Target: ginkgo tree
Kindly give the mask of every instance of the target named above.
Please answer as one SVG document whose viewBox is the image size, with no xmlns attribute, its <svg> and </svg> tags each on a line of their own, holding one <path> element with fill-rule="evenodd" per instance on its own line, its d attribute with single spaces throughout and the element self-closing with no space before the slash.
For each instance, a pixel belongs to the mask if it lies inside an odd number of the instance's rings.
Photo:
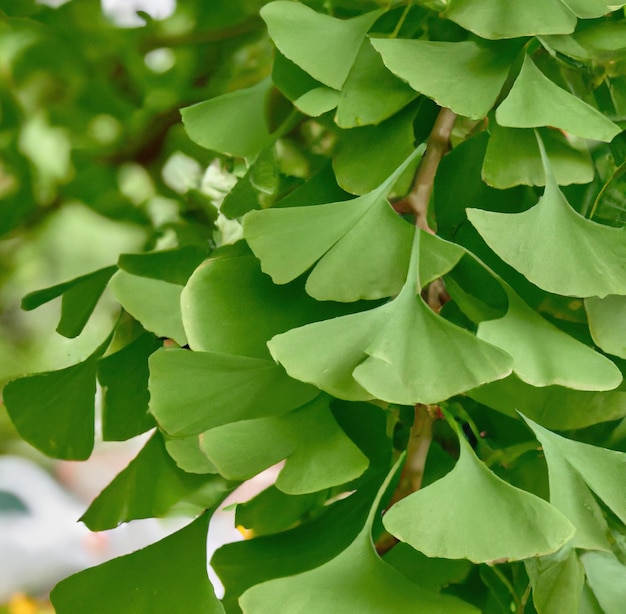
<svg viewBox="0 0 626 614">
<path fill-rule="evenodd" d="M 3 400 L 19 436 L 46 454 L 59 459 L 86 460 L 95 446 L 97 392 L 103 440 L 119 441 L 150 432 L 143 449 L 91 504 L 81 519 L 94 532 L 137 519 L 187 513 L 189 525 L 149 547 L 71 576 L 58 584 L 50 596 L 58 614 L 84 612 L 405 613 L 621 614 L 626 602 L 626 235 L 626 140 L 626 4 L 596 0 L 242 0 L 235 2 L 182 2 L 170 18 L 125 31 L 104 24 L 67 97 L 88 121 L 104 114 L 118 122 L 120 134 L 107 144 L 89 143 L 59 108 L 47 115 L 48 129 L 69 131 L 73 171 L 48 181 L 54 207 L 77 197 L 107 218 L 140 226 L 147 236 L 144 251 L 112 255 L 110 265 L 24 296 L 27 311 L 62 297 L 58 334 L 78 339 L 105 295 L 112 295 L 117 314 L 84 359 L 61 369 L 19 376 L 4 387 Z M 12 60 L 5 63 L 17 93 L 3 101 L 9 154 L 0 172 L 16 178 L 1 228 L 16 235 L 51 204 L 41 194 L 41 173 L 20 142 L 35 58 L 72 26 L 85 38 L 87 4 L 75 0 L 60 8 L 3 6 L 1 28 L 14 36 Z M 206 575 L 206 532 L 212 514 L 240 484 L 278 463 L 276 484 L 236 506 L 235 520 L 248 539 L 221 547 L 210 560 L 225 589 L 219 600 Z M 136 203 L 118 191 L 113 175 L 129 159 L 151 176 L 157 196 Z M 113 40 L 123 51 L 105 86 L 110 95 L 98 101 L 88 91 L 90 67 L 109 66 Z M 156 50 L 172 60 L 147 77 L 143 58 Z M 142 112 L 132 111 L 122 87 L 144 93 Z M 97 199 L 96 181 L 109 195 L 109 205 Z M 175 173 L 196 168 L 182 185 Z"/>
</svg>

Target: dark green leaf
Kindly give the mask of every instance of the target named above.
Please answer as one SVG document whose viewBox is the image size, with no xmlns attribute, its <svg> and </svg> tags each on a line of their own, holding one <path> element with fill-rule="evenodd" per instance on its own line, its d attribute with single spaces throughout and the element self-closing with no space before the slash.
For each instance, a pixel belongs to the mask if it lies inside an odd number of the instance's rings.
<svg viewBox="0 0 626 614">
<path fill-rule="evenodd" d="M 161 280 L 173 284 L 184 285 L 193 272 L 209 254 L 209 248 L 204 249 L 197 246 L 187 246 L 179 248 L 140 254 L 121 254 L 117 265 L 123 270 L 133 275 Z"/>
<path fill-rule="evenodd" d="M 626 296 L 609 295 L 601 299 L 593 297 L 585 300 L 585 307 L 589 321 L 589 328 L 594 342 L 606 352 L 626 359 L 626 335 L 618 332 L 626 330 Z"/>
</svg>

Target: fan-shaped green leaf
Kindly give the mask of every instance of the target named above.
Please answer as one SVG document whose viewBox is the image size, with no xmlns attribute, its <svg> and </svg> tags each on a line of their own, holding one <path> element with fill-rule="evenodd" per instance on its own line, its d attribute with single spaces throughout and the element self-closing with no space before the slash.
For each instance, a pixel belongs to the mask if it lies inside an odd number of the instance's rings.
<svg viewBox="0 0 626 614">
<path fill-rule="evenodd" d="M 363 14 L 351 19 L 341 20 L 317 12 L 303 4 L 279 0 L 265 5 L 260 13 L 267 25 L 270 37 L 281 53 L 320 82 L 337 90 L 341 89 L 356 58 L 364 38 L 370 28 L 383 11 L 376 11 Z"/>
<path fill-rule="evenodd" d="M 589 551 L 581 554 L 580 559 L 585 569 L 588 583 L 604 614 L 621 614 L 626 598 L 626 566 L 614 553 L 598 552 Z"/>
<path fill-rule="evenodd" d="M 460 457 L 454 469 L 443 478 L 397 502 L 384 516 L 383 523 L 389 532 L 428 556 L 448 558 L 466 558 L 474 562 L 487 562 L 500 559 L 519 560 L 555 552 L 573 537 L 575 530 L 566 517 L 542 499 L 512 486 L 492 473 L 476 456 L 462 435 Z"/>
<path fill-rule="evenodd" d="M 30 293 L 23 298 L 21 305 L 24 310 L 31 310 L 62 295 L 61 317 L 57 329 L 58 333 L 69 338 L 74 338 L 81 333 L 110 279 L 117 270 L 117 266 L 110 266 L 57 285 Z"/>
<path fill-rule="evenodd" d="M 336 123 L 342 128 L 350 128 L 372 124 L 377 124 L 390 117 L 405 106 L 417 96 L 416 92 L 403 81 L 399 79 L 386 68 L 380 56 L 374 49 L 371 42 L 365 39 L 342 89 L 337 108 L 335 119 Z M 379 95 L 381 91 L 385 92 L 384 96 Z"/>
<path fill-rule="evenodd" d="M 353 301 L 363 298 L 373 299 L 388 296 L 398 291 L 405 273 L 402 263 L 409 260 L 412 230 L 391 208 L 386 197 L 395 181 L 405 169 L 425 148 L 420 147 L 385 181 L 376 190 L 352 200 L 310 207 L 294 207 L 250 212 L 244 219 L 244 235 L 255 255 L 260 259 L 263 271 L 271 275 L 274 283 L 283 284 L 294 279 L 320 260 L 318 267 L 323 266 L 322 273 L 313 272 L 307 283 L 307 292 L 319 300 Z"/>
<path fill-rule="evenodd" d="M 94 445 L 94 404 L 96 389 L 96 379 L 97 361 L 104 353 L 112 340 L 110 335 L 85 361 L 60 370 L 25 376 L 10 382 L 3 388 L 3 400 L 13 424 L 23 439 L 45 454 L 55 458 L 70 460 L 85 460 L 90 456 Z"/>
<path fill-rule="evenodd" d="M 308 91 L 297 98 L 293 103 L 296 108 L 306 114 L 313 117 L 317 117 L 337 107 L 339 96 L 339 92 L 334 89 L 322 86 Z"/>
<path fill-rule="evenodd" d="M 165 445 L 167 452 L 172 458 L 180 469 L 188 473 L 206 474 L 209 473 L 214 474 L 219 472 L 206 456 L 200 447 L 200 435 L 191 435 L 183 437 L 165 437 Z"/>
<path fill-rule="evenodd" d="M 479 612 L 472 606 L 454 597 L 431 592 L 413 583 L 381 560 L 375 552 L 371 536 L 373 522 L 381 499 L 398 465 L 394 469 L 379 491 L 365 526 L 350 546 L 335 558 L 318 568 L 294 576 L 269 581 L 252 587 L 239 600 L 244 613 L 267 614 L 276 612 L 277 607 L 294 614 L 315 614 L 320 612 L 377 614 L 381 612 L 410 613 L 421 610 L 426 611 L 430 614 L 470 614 Z"/>
<path fill-rule="evenodd" d="M 505 350 L 513 357 L 513 371 L 524 381 L 536 387 L 555 385 L 581 390 L 612 390 L 622 382 L 622 374 L 613 362 L 554 326 L 540 316 L 520 299 L 507 284 L 502 283 L 507 294 L 509 305 L 506 315 L 499 319 L 482 322 L 478 325 L 477 337 Z"/>
<path fill-rule="evenodd" d="M 526 0 L 522 2 L 515 0 L 449 0 L 444 16 L 483 38 L 492 39 L 512 38 L 542 34 L 567 34 L 574 31 L 577 21 L 575 15 L 559 0 Z"/>
<path fill-rule="evenodd" d="M 367 311 L 305 326 L 274 337 L 268 343 L 271 353 L 295 379 L 312 383 L 338 397 L 350 400 L 364 400 L 375 398 L 400 404 L 431 403 L 438 402 L 485 382 L 505 377 L 511 371 L 511 359 L 509 355 L 438 316 L 421 299 L 416 275 L 421 232 L 416 234 L 408 280 L 397 298 L 383 306 Z M 453 267 L 464 251 L 455 245 L 446 270 Z M 440 243 L 448 249 L 450 245 L 436 238 L 433 248 Z"/>
<path fill-rule="evenodd" d="M 181 470 L 167 452 L 161 434 L 157 431 L 133 460 L 94 500 L 81 519 L 92 531 L 99 531 L 113 528 L 124 522 L 136 519 L 165 516 L 175 504 L 182 500 L 198 503 L 203 510 L 216 505 L 235 487 L 219 476 L 192 474 Z"/>
<path fill-rule="evenodd" d="M 607 539 L 608 529 L 603 515 L 594 495 L 615 513 L 622 522 L 626 522 L 626 505 L 622 493 L 626 487 L 626 454 L 567 439 L 553 433 L 525 417 L 525 419 L 542 445 L 548 466 L 550 485 L 550 501 L 570 519 L 577 529 L 575 543 L 577 547 L 610 550 Z"/>
<path fill-rule="evenodd" d="M 68 578 L 57 585 L 50 595 L 57 614 L 74 614 L 81 611 L 97 612 L 101 614 L 117 614 L 131 611 L 136 614 L 171 614 L 175 612 L 202 612 L 208 614 L 224 614 L 224 609 L 215 596 L 206 572 L 206 537 L 209 515 L 205 514 L 188 526 L 158 542 L 134 553 L 114 559 L 96 567 L 85 570 Z"/>
<path fill-rule="evenodd" d="M 584 300 L 589 322 L 589 328 L 594 342 L 606 352 L 626 359 L 626 296 L 609 295 L 601 299 L 593 297 Z"/>
<path fill-rule="evenodd" d="M 626 3 L 616 2 L 612 2 L 608 3 L 603 0 L 561 0 L 566 6 L 580 18 L 587 19 L 591 19 L 601 17 L 625 5 Z"/>
<path fill-rule="evenodd" d="M 448 107 L 458 114 L 477 119 L 485 117 L 496 101 L 520 46 L 519 43 L 478 43 L 474 41 L 450 42 L 392 39 L 372 39 L 372 45 L 380 53 L 387 68 L 402 79 L 408 82 L 413 89 L 433 99 L 442 107 Z"/>
<path fill-rule="evenodd" d="M 155 352 L 150 359 L 150 410 L 165 431 L 176 436 L 195 434 L 223 424 L 285 413 L 310 401 L 320 393 L 318 389 L 289 378 L 282 369 L 272 361 L 234 355 L 172 349 Z"/>
<path fill-rule="evenodd" d="M 247 479 L 279 461 L 287 459 L 277 479 L 276 486 L 287 494 L 305 494 L 347 482 L 361 475 L 368 466 L 367 458 L 339 427 L 330 410 L 328 397 L 321 396 L 304 406 L 287 414 L 238 422 L 211 429 L 202 436 L 202 448 L 224 477 L 236 480 Z"/>
<path fill-rule="evenodd" d="M 546 177 L 546 187 L 543 195 L 535 206 L 525 212 L 514 214 L 505 214 L 475 209 L 467 209 L 468 218 L 494 252 L 528 279 L 542 289 L 562 295 L 583 297 L 596 296 L 603 297 L 609 294 L 626 294 L 626 229 L 604 226 L 586 219 L 573 210 L 559 189 L 540 140 Z"/>
<path fill-rule="evenodd" d="M 541 186 L 545 185 L 545 174 L 541 161 L 536 136 L 532 130 L 500 127 L 494 121 L 490 126 L 491 135 L 486 150 L 482 171 L 482 177 L 486 183 L 500 189 L 504 189 L 520 184 Z M 562 133 L 556 130 L 541 128 L 539 132 L 543 141 L 554 172 L 556 181 L 560 186 L 575 183 L 590 183 L 594 176 L 594 169 L 590 155 L 585 146 L 568 141 Z"/>
<path fill-rule="evenodd" d="M 229 155 L 253 159 L 270 142 L 270 134 L 266 117 L 266 101 L 272 82 L 267 79 L 249 88 L 234 91 L 182 109 L 181 114 L 188 135 L 196 143 L 210 150 Z"/>
<path fill-rule="evenodd" d="M 118 271 L 111 280 L 110 287 L 115 297 L 126 311 L 142 324 L 144 328 L 158 336 L 172 339 L 181 346 L 188 344 L 181 316 L 180 297 L 183 286 L 151 278 L 132 275 L 123 271 Z"/>
<path fill-rule="evenodd" d="M 209 254 L 209 248 L 192 245 L 173 249 L 136 254 L 123 254 L 119 256 L 118 266 L 130 274 L 157 279 L 174 284 L 184 285 L 193 272 Z"/>
<path fill-rule="evenodd" d="M 496 118 L 499 124 L 503 126 L 520 128 L 552 126 L 584 138 L 610 142 L 622 129 L 597 110 L 570 93 L 564 90 L 554 83 L 537 68 L 529 56 L 525 56 L 521 71 L 507 97 L 496 111 Z"/>
</svg>

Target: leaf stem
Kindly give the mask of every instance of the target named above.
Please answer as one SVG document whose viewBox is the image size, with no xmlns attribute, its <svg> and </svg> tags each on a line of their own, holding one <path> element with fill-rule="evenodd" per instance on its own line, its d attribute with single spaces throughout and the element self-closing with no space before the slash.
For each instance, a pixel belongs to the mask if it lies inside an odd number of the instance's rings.
<svg viewBox="0 0 626 614">
<path fill-rule="evenodd" d="M 508 578 L 497 565 L 494 565 L 490 568 L 502 583 L 510 594 L 515 604 L 515 614 L 523 614 L 524 610 L 524 607 L 512 584 Z"/>
</svg>

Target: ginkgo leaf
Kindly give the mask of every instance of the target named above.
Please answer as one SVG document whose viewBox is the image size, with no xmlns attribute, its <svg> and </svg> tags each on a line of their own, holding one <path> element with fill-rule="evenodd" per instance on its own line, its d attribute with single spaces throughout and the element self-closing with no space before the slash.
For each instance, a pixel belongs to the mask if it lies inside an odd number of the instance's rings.
<svg viewBox="0 0 626 614">
<path fill-rule="evenodd" d="M 491 39 L 513 38 L 541 34 L 567 34 L 574 31 L 577 20 L 575 15 L 559 0 L 526 0 L 522 2 L 515 0 L 450 0 L 443 15 L 481 37 Z"/>
<path fill-rule="evenodd" d="M 580 559 L 584 567 L 588 583 L 600 607 L 603 614 L 621 614 L 626 598 L 626 566 L 621 559 L 617 557 L 615 553 L 589 551 L 581 553 Z"/>
<path fill-rule="evenodd" d="M 98 612 L 98 614 L 117 614 L 131 611 L 136 614 L 171 614 L 175 612 L 202 612 L 206 614 L 224 614 L 224 609 L 216 596 L 207 575 L 206 566 L 206 542 L 209 514 L 205 514 L 198 519 L 182 529 L 158 542 L 138 551 L 112 560 L 69 577 L 56 586 L 50 595 L 57 614 L 74 614 L 80 611 Z"/>
<path fill-rule="evenodd" d="M 599 111 L 557 85 L 542 73 L 533 62 L 529 56 L 525 56 L 522 68 L 506 99 L 502 102 L 496 111 L 496 119 L 501 126 L 521 128 L 552 126 L 581 137 L 609 142 L 621 132 L 621 128 L 607 118 Z"/>
<path fill-rule="evenodd" d="M 435 100 L 440 106 L 450 108 L 458 114 L 477 119 L 485 117 L 494 104 L 506 79 L 511 66 L 520 47 L 519 43 L 478 43 L 474 41 L 451 42 L 398 39 L 372 39 L 372 45 L 380 53 L 387 68 L 404 80 L 415 90 Z"/>
<path fill-rule="evenodd" d="M 319 300 L 355 301 L 361 298 L 373 299 L 392 295 L 400 289 L 406 270 L 401 263 L 408 263 L 413 229 L 393 211 L 387 200 L 387 195 L 395 182 L 409 164 L 425 150 L 423 145 L 411 154 L 395 172 L 375 190 L 352 200 L 309 207 L 293 207 L 249 212 L 244 219 L 244 237 L 261 263 L 262 270 L 270 275 L 275 283 L 284 284 L 296 278 L 319 261 L 318 267 L 323 266 L 322 273 L 313 272 L 307 283 L 307 292 Z"/>
<path fill-rule="evenodd" d="M 612 1 L 607 3 L 603 0 L 561 0 L 566 6 L 580 18 L 587 19 L 591 19 L 601 17 L 625 5 L 626 3 L 614 2 Z"/>
<path fill-rule="evenodd" d="M 377 124 L 390 117 L 405 106 L 417 96 L 417 92 L 387 69 L 380 56 L 374 49 L 371 42 L 365 39 L 340 93 L 335 120 L 338 126 L 342 128 L 350 128 L 372 124 Z M 381 91 L 385 92 L 384 96 L 379 95 Z"/>
<path fill-rule="evenodd" d="M 493 122 L 490 126 L 490 136 L 485 154 L 482 170 L 482 178 L 487 184 L 503 190 L 521 184 L 541 186 L 545 186 L 545 174 L 536 137 L 533 130 L 521 128 L 504 128 Z M 550 160 L 556 180 L 559 185 L 566 185 L 574 183 L 590 183 L 594 176 L 594 168 L 589 152 L 585 146 L 571 142 L 559 131 L 540 127 L 539 132 L 545 146 L 547 155 Z"/>
<path fill-rule="evenodd" d="M 289 378 L 282 369 L 272 361 L 243 356 L 205 352 L 169 349 L 155 352 L 150 359 L 150 410 L 162 428 L 170 434 L 179 436 L 199 433 L 223 424 L 285 413 L 310 401 L 320 393 L 318 389 Z"/>
<path fill-rule="evenodd" d="M 422 233 L 418 231 L 414 244 L 408 280 L 397 298 L 378 308 L 293 329 L 270 340 L 267 345 L 275 359 L 281 363 L 292 377 L 313 384 L 338 397 L 350 400 L 365 400 L 376 398 L 400 404 L 431 403 L 438 402 L 483 383 L 504 377 L 511 372 L 511 359 L 508 354 L 436 315 L 419 296 L 419 286 L 416 273 Z M 456 261 L 464 254 L 462 248 L 454 246 Z M 456 263 L 448 261 L 448 271 Z"/>
<path fill-rule="evenodd" d="M 303 4 L 280 0 L 265 5 L 259 12 L 266 23 L 270 37 L 281 53 L 320 82 L 336 90 L 340 90 L 356 58 L 364 38 L 370 28 L 383 12 L 379 10 L 363 14 L 351 19 L 343 20 L 319 13 Z"/>
<path fill-rule="evenodd" d="M 538 203 L 529 210 L 515 214 L 506 214 L 476 209 L 467 209 L 468 218 L 492 250 L 502 259 L 539 287 L 547 291 L 567 296 L 589 297 L 594 296 L 603 297 L 609 294 L 626 294 L 626 228 L 615 228 L 598 224 L 583 217 L 572 209 L 557 184 L 541 141 L 539 140 L 546 176 L 546 188 Z"/>
<path fill-rule="evenodd" d="M 513 370 L 519 378 L 536 387 L 558 385 L 579 390 L 610 390 L 615 388 L 622 382 L 622 374 L 615 364 L 610 360 L 554 326 L 525 304 L 507 283 L 501 282 L 508 297 L 508 310 L 503 318 L 480 322 L 476 336 L 504 350 L 513 357 Z"/>
<path fill-rule="evenodd" d="M 563 514 L 539 497 L 514 487 L 491 472 L 477 457 L 463 436 L 460 435 L 460 456 L 453 470 L 441 479 L 399 501 L 385 514 L 383 521 L 385 528 L 392 534 L 428 556 L 447 558 L 466 558 L 477 563 L 503 559 L 511 561 L 548 554 L 556 551 L 573 537 L 575 529 Z"/>
<path fill-rule="evenodd" d="M 626 484 L 626 454 L 580 442 L 570 440 L 555 434 L 525 417 L 525 419 L 541 444 L 547 461 L 550 484 L 550 499 L 553 505 L 566 515 L 577 528 L 576 543 L 578 547 L 610 550 L 607 538 L 608 531 L 605 519 L 595 498 L 603 502 L 622 522 L 626 524 L 626 503 L 622 495 Z"/>
<path fill-rule="evenodd" d="M 329 407 L 329 399 L 323 395 L 306 405 L 287 414 L 237 422 L 208 430 L 202 437 L 202 448 L 223 476 L 232 480 L 245 480 L 286 458 L 285 464 L 276 481 L 276 486 L 287 494 L 303 494 L 345 483 L 359 476 L 367 469 L 368 459 L 345 434 L 334 419 Z"/>
<path fill-rule="evenodd" d="M 326 87 L 317 87 L 303 94 L 293 101 L 294 106 L 301 111 L 306 114 L 313 117 L 317 117 L 335 108 L 339 99 L 339 91 Z"/>
<path fill-rule="evenodd" d="M 371 536 L 372 526 L 382 497 L 398 467 L 398 462 L 379 490 L 364 527 L 350 545 L 343 552 L 320 567 L 290 577 L 271 580 L 248 589 L 239 600 L 244 614 L 273 614 L 279 608 L 289 613 L 312 614 L 323 612 L 377 614 L 383 612 L 406 614 L 422 611 L 432 614 L 471 614 L 479 612 L 475 607 L 452 596 L 438 594 L 425 589 L 409 580 L 379 558 L 375 551 Z"/>
<path fill-rule="evenodd" d="M 585 308 L 587 312 L 590 332 L 595 343 L 606 352 L 626 359 L 626 296 L 609 295 L 603 298 L 594 297 L 585 299 Z"/>
</svg>

